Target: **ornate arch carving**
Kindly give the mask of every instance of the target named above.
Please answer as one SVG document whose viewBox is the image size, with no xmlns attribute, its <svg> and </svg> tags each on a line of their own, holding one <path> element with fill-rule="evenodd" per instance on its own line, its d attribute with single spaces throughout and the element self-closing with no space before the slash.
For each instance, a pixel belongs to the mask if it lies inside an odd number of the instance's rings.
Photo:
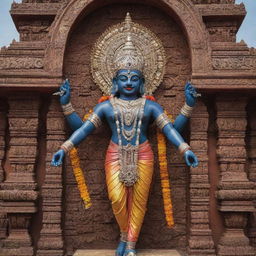
<svg viewBox="0 0 256 256">
<path fill-rule="evenodd" d="M 147 0 L 148 4 L 157 5 L 161 9 L 172 14 L 181 25 L 186 35 L 190 49 L 192 65 L 192 73 L 205 73 L 211 69 L 211 59 L 209 41 L 207 32 L 201 16 L 194 5 L 190 0 L 160 0 L 156 2 L 152 0 Z M 66 46 L 70 32 L 71 32 L 73 27 L 82 16 L 96 8 L 109 4 L 116 3 L 122 3 L 133 2 L 133 0 L 123 0 L 119 1 L 113 0 L 106 1 L 102 0 L 71 0 L 60 12 L 52 26 L 49 34 L 50 40 L 46 50 L 45 61 L 45 70 L 50 74 L 57 77 L 61 77 L 63 70 L 63 64 Z M 141 1 L 135 1 L 138 3 Z M 144 5 L 145 1 L 143 1 Z"/>
</svg>

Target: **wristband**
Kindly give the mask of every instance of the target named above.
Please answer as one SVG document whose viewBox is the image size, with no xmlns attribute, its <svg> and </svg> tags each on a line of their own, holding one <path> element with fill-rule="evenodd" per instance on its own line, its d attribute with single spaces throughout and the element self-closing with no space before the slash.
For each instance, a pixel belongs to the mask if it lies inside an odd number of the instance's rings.
<svg viewBox="0 0 256 256">
<path fill-rule="evenodd" d="M 178 149 L 181 155 L 182 154 L 183 154 L 187 151 L 191 149 L 191 147 L 186 143 L 184 142 L 180 144 L 178 148 Z"/>
<path fill-rule="evenodd" d="M 64 115 L 66 116 L 72 114 L 74 111 L 75 113 L 75 111 L 71 103 L 69 102 L 68 104 L 62 105 L 61 104 L 63 111 Z"/>
<path fill-rule="evenodd" d="M 185 103 L 183 107 L 182 106 L 180 113 L 181 111 L 181 114 L 189 118 L 190 117 L 191 117 L 193 109 L 193 107 L 191 107 Z"/>
<path fill-rule="evenodd" d="M 66 141 L 62 144 L 60 148 L 64 150 L 65 152 L 66 153 L 70 151 L 74 146 L 74 145 L 71 140 L 68 140 Z"/>
</svg>

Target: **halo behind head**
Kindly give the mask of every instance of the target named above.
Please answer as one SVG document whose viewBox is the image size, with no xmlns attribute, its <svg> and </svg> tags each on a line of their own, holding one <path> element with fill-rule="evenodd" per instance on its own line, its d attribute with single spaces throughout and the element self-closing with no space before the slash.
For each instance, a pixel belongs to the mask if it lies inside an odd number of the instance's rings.
<svg viewBox="0 0 256 256">
<path fill-rule="evenodd" d="M 152 94 L 162 81 L 165 69 L 165 53 L 161 42 L 154 33 L 145 27 L 132 21 L 129 13 L 127 13 L 125 21 L 116 25 L 112 26 L 103 33 L 96 42 L 91 55 L 91 70 L 94 81 L 100 88 L 106 96 L 111 94 L 112 80 L 118 70 L 123 69 L 128 69 L 130 70 L 135 69 L 143 72 L 145 79 L 145 90 L 146 94 Z"/>
</svg>

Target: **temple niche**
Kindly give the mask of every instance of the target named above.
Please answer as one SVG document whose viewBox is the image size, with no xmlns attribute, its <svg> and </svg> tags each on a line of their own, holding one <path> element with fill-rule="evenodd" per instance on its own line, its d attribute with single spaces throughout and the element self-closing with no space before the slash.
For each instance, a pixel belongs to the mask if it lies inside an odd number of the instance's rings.
<svg viewBox="0 0 256 256">
<path fill-rule="evenodd" d="M 0 52 L 0 255 L 45 256 L 70 256 L 80 249 L 114 249 L 119 237 L 118 228 L 107 195 L 104 171 L 104 158 L 111 132 L 106 125 L 95 132 L 79 146 L 79 154 L 94 206 L 88 210 L 84 209 L 69 160 L 61 167 L 50 167 L 51 156 L 71 133 L 67 126 L 57 97 L 51 95 L 58 89 L 64 78 L 70 78 L 72 90 L 72 102 L 81 117 L 91 109 L 102 95 L 100 89 L 94 84 L 90 71 L 90 54 L 95 41 L 108 27 L 122 21 L 129 11 L 133 20 L 151 29 L 163 43 L 167 59 L 164 80 L 154 94 L 158 102 L 174 116 L 178 115 L 184 101 L 184 85 L 189 79 L 203 96 L 198 100 L 188 127 L 183 134 L 189 142 L 201 162 L 197 168 L 187 168 L 184 161 L 172 146 L 168 145 L 168 165 L 171 181 L 175 226 L 171 230 L 166 227 L 162 199 L 157 152 L 156 132 L 152 128 L 149 134 L 155 157 L 155 169 L 148 208 L 138 245 L 140 249 L 154 249 L 156 254 L 160 249 L 175 250 L 181 255 L 253 256 L 256 252 L 256 219 L 254 203 L 256 196 L 256 131 L 255 109 L 256 91 L 256 50 L 248 47 L 244 42 L 235 43 L 236 34 L 246 14 L 244 4 L 236 5 L 234 0 L 138 0 L 108 0 L 23 0 L 21 4 L 12 3 L 11 15 L 20 35 L 20 42 L 13 41 L 9 47 L 3 47 Z"/>
</svg>

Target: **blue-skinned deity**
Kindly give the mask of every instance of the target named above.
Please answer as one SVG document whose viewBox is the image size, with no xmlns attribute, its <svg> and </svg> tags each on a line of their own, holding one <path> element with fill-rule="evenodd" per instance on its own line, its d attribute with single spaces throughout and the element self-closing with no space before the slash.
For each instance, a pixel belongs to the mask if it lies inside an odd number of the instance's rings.
<svg viewBox="0 0 256 256">
<path fill-rule="evenodd" d="M 96 105 L 91 115 L 84 123 L 77 114 L 70 103 L 70 85 L 67 79 L 60 88 L 61 95 L 60 100 L 67 122 L 74 132 L 71 136 L 54 155 L 52 161 L 52 166 L 58 166 L 62 164 L 64 157 L 72 148 L 76 146 L 102 124 L 103 120 L 107 122 L 112 132 L 111 140 L 106 154 L 105 171 L 109 199 L 111 200 L 113 212 L 120 228 L 120 241 L 115 253 L 116 256 L 133 256 L 137 254 L 135 248 L 145 214 L 152 177 L 154 162 L 153 153 L 147 138 L 147 132 L 150 124 L 155 123 L 168 139 L 184 157 L 186 164 L 191 167 L 198 167 L 198 159 L 179 133 L 187 122 L 191 114 L 192 109 L 196 102 L 197 94 L 194 87 L 188 82 L 185 87 L 185 94 L 186 102 L 174 123 L 171 122 L 158 103 L 149 99 L 145 95 L 150 95 L 157 87 L 163 78 L 165 63 L 164 49 L 159 39 L 148 29 L 133 22 L 128 13 L 125 21 L 107 30 L 96 43 L 92 55 L 92 73 L 94 80 L 100 87 L 104 94 L 110 94 L 109 99 Z"/>
</svg>

